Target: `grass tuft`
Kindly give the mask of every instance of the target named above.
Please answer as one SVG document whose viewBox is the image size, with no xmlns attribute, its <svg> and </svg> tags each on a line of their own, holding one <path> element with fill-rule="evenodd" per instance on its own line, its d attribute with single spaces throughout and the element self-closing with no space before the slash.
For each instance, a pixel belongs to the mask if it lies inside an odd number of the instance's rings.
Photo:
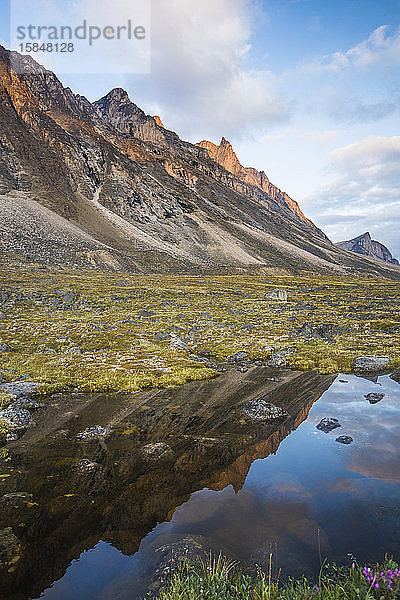
<svg viewBox="0 0 400 600">
<path fill-rule="evenodd" d="M 158 596 L 159 600 L 191 600 L 195 599 L 210 600 L 391 600 L 400 597 L 400 572 L 397 564 L 391 559 L 386 559 L 383 564 L 361 568 L 354 564 L 351 568 L 332 565 L 323 566 L 317 582 L 304 577 L 281 582 L 271 578 L 271 572 L 267 574 L 260 572 L 257 576 L 247 575 L 237 569 L 235 564 L 220 557 L 210 559 L 209 564 L 199 563 L 198 565 L 184 564 L 173 573 L 168 583 L 160 592 Z"/>
</svg>

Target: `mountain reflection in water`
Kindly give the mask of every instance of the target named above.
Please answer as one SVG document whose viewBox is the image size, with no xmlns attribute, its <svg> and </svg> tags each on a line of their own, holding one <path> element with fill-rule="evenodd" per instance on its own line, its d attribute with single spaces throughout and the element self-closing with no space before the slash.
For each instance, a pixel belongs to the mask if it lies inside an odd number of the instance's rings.
<svg viewBox="0 0 400 600">
<path fill-rule="evenodd" d="M 107 398 L 81 396 L 52 399 L 45 418 L 20 441 L 11 445 L 10 476 L 2 481 L 3 494 L 22 491 L 32 494 L 32 502 L 0 503 L 0 528 L 11 527 L 21 543 L 21 555 L 14 572 L 3 577 L 3 591 L 8 584 L 7 599 L 31 598 L 96 600 L 136 598 L 145 593 L 170 559 L 171 553 L 220 551 L 242 562 L 244 568 L 265 567 L 272 550 L 277 568 L 282 568 L 284 575 L 313 574 L 319 568 L 318 533 L 323 557 L 344 562 L 349 551 L 364 561 L 382 558 L 386 551 L 399 554 L 400 538 L 396 526 L 400 511 L 398 410 L 400 385 L 383 376 L 378 383 L 352 376 L 341 376 L 348 384 L 314 373 L 285 372 L 281 383 L 270 381 L 271 371 L 255 367 L 245 374 L 230 372 L 212 381 L 194 383 L 175 390 L 155 390 L 134 396 Z M 246 401 L 261 397 L 288 410 L 289 418 L 270 424 L 247 420 L 241 408 Z M 105 441 L 77 442 L 75 434 L 93 424 L 111 425 L 113 432 Z M 327 416 L 337 418 L 343 427 L 328 434 L 315 429 L 320 419 Z M 142 451 L 151 443 L 166 443 L 170 448 L 157 457 Z M 387 394 L 378 404 L 370 405 L 363 394 L 378 390 Z M 353 437 L 354 443 L 346 447 L 334 441 L 341 434 Z"/>
</svg>

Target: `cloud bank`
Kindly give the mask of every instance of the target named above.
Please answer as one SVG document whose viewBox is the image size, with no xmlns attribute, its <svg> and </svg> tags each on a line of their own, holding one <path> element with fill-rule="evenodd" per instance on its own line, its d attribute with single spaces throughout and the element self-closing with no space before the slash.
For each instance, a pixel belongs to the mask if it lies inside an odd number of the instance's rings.
<svg viewBox="0 0 400 600">
<path fill-rule="evenodd" d="M 332 182 L 307 199 L 308 212 L 334 241 L 340 241 L 352 238 L 369 230 L 373 238 L 387 245 L 396 257 L 400 257 L 400 240 L 399 231 L 400 209 L 400 135 L 389 137 L 369 137 L 335 150 L 331 156 L 332 161 L 331 170 L 335 177 Z"/>
<path fill-rule="evenodd" d="M 277 79 L 271 71 L 254 70 L 248 67 L 248 58 L 251 47 L 253 9 L 251 1 L 245 0 L 169 0 L 154 0 L 152 28 L 152 76 L 144 80 L 134 96 L 156 111 L 161 112 L 167 126 L 179 131 L 182 135 L 190 138 L 221 135 L 232 136 L 248 133 L 251 129 L 262 129 L 272 124 L 284 121 L 288 118 L 289 107 L 280 94 Z"/>
</svg>

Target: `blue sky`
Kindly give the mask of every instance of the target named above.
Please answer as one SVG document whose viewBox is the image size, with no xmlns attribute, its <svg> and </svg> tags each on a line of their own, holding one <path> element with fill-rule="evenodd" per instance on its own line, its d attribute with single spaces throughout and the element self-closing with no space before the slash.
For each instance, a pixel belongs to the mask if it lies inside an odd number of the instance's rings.
<svg viewBox="0 0 400 600">
<path fill-rule="evenodd" d="M 372 236 L 390 247 L 394 254 L 400 256 L 400 130 L 400 0 L 160 0 L 152 0 L 152 67 L 150 75 L 133 75 L 114 73 L 101 75 L 58 73 L 64 83 L 93 101 L 117 85 L 126 88 L 134 102 L 151 114 L 159 114 L 167 127 L 178 132 L 182 138 L 194 141 L 209 139 L 218 143 L 222 135 L 230 139 L 242 163 L 265 171 L 271 180 L 298 201 L 307 215 L 335 241 L 350 238 L 369 230 Z M 6 0 L 1 0 L 0 38 L 7 41 Z M 74 0 L 84 11 L 94 0 Z M 50 0 L 65 6 L 68 0 Z M 133 0 L 126 0 L 127 7 L 132 6 Z M 106 10 L 112 15 L 114 4 Z"/>
</svg>

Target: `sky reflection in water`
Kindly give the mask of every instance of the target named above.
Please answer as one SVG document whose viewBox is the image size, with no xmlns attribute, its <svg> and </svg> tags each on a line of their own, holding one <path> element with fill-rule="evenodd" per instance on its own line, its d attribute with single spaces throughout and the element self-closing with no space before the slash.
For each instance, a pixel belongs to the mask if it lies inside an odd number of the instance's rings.
<svg viewBox="0 0 400 600">
<path fill-rule="evenodd" d="M 126 557 L 106 543 L 100 542 L 93 550 L 85 553 L 69 567 L 64 577 L 40 596 L 49 600 L 64 600 L 77 596 L 81 600 L 132 599 L 146 590 L 146 576 L 154 558 L 154 548 L 187 534 L 204 536 L 212 543 L 219 544 L 245 564 L 256 563 L 265 568 L 272 550 L 275 568 L 282 569 L 283 575 L 314 574 L 319 568 L 318 542 L 324 559 L 346 562 L 350 552 L 362 563 L 383 558 L 386 552 L 400 556 L 400 532 L 397 526 L 400 513 L 400 385 L 387 376 L 378 378 L 378 383 L 354 376 L 340 375 L 328 391 L 313 405 L 308 419 L 283 441 L 275 455 L 254 461 L 243 488 L 236 494 L 231 486 L 221 491 L 203 490 L 192 494 L 190 500 L 177 508 L 170 522 L 159 524 L 142 542 L 139 552 L 132 557 Z M 342 427 L 328 434 L 317 430 L 316 426 L 322 417 L 336 417 Z M 370 392 L 385 392 L 383 400 L 373 405 L 363 396 Z M 334 440 L 340 435 L 350 435 L 354 440 L 351 445 L 341 445 Z"/>
</svg>

